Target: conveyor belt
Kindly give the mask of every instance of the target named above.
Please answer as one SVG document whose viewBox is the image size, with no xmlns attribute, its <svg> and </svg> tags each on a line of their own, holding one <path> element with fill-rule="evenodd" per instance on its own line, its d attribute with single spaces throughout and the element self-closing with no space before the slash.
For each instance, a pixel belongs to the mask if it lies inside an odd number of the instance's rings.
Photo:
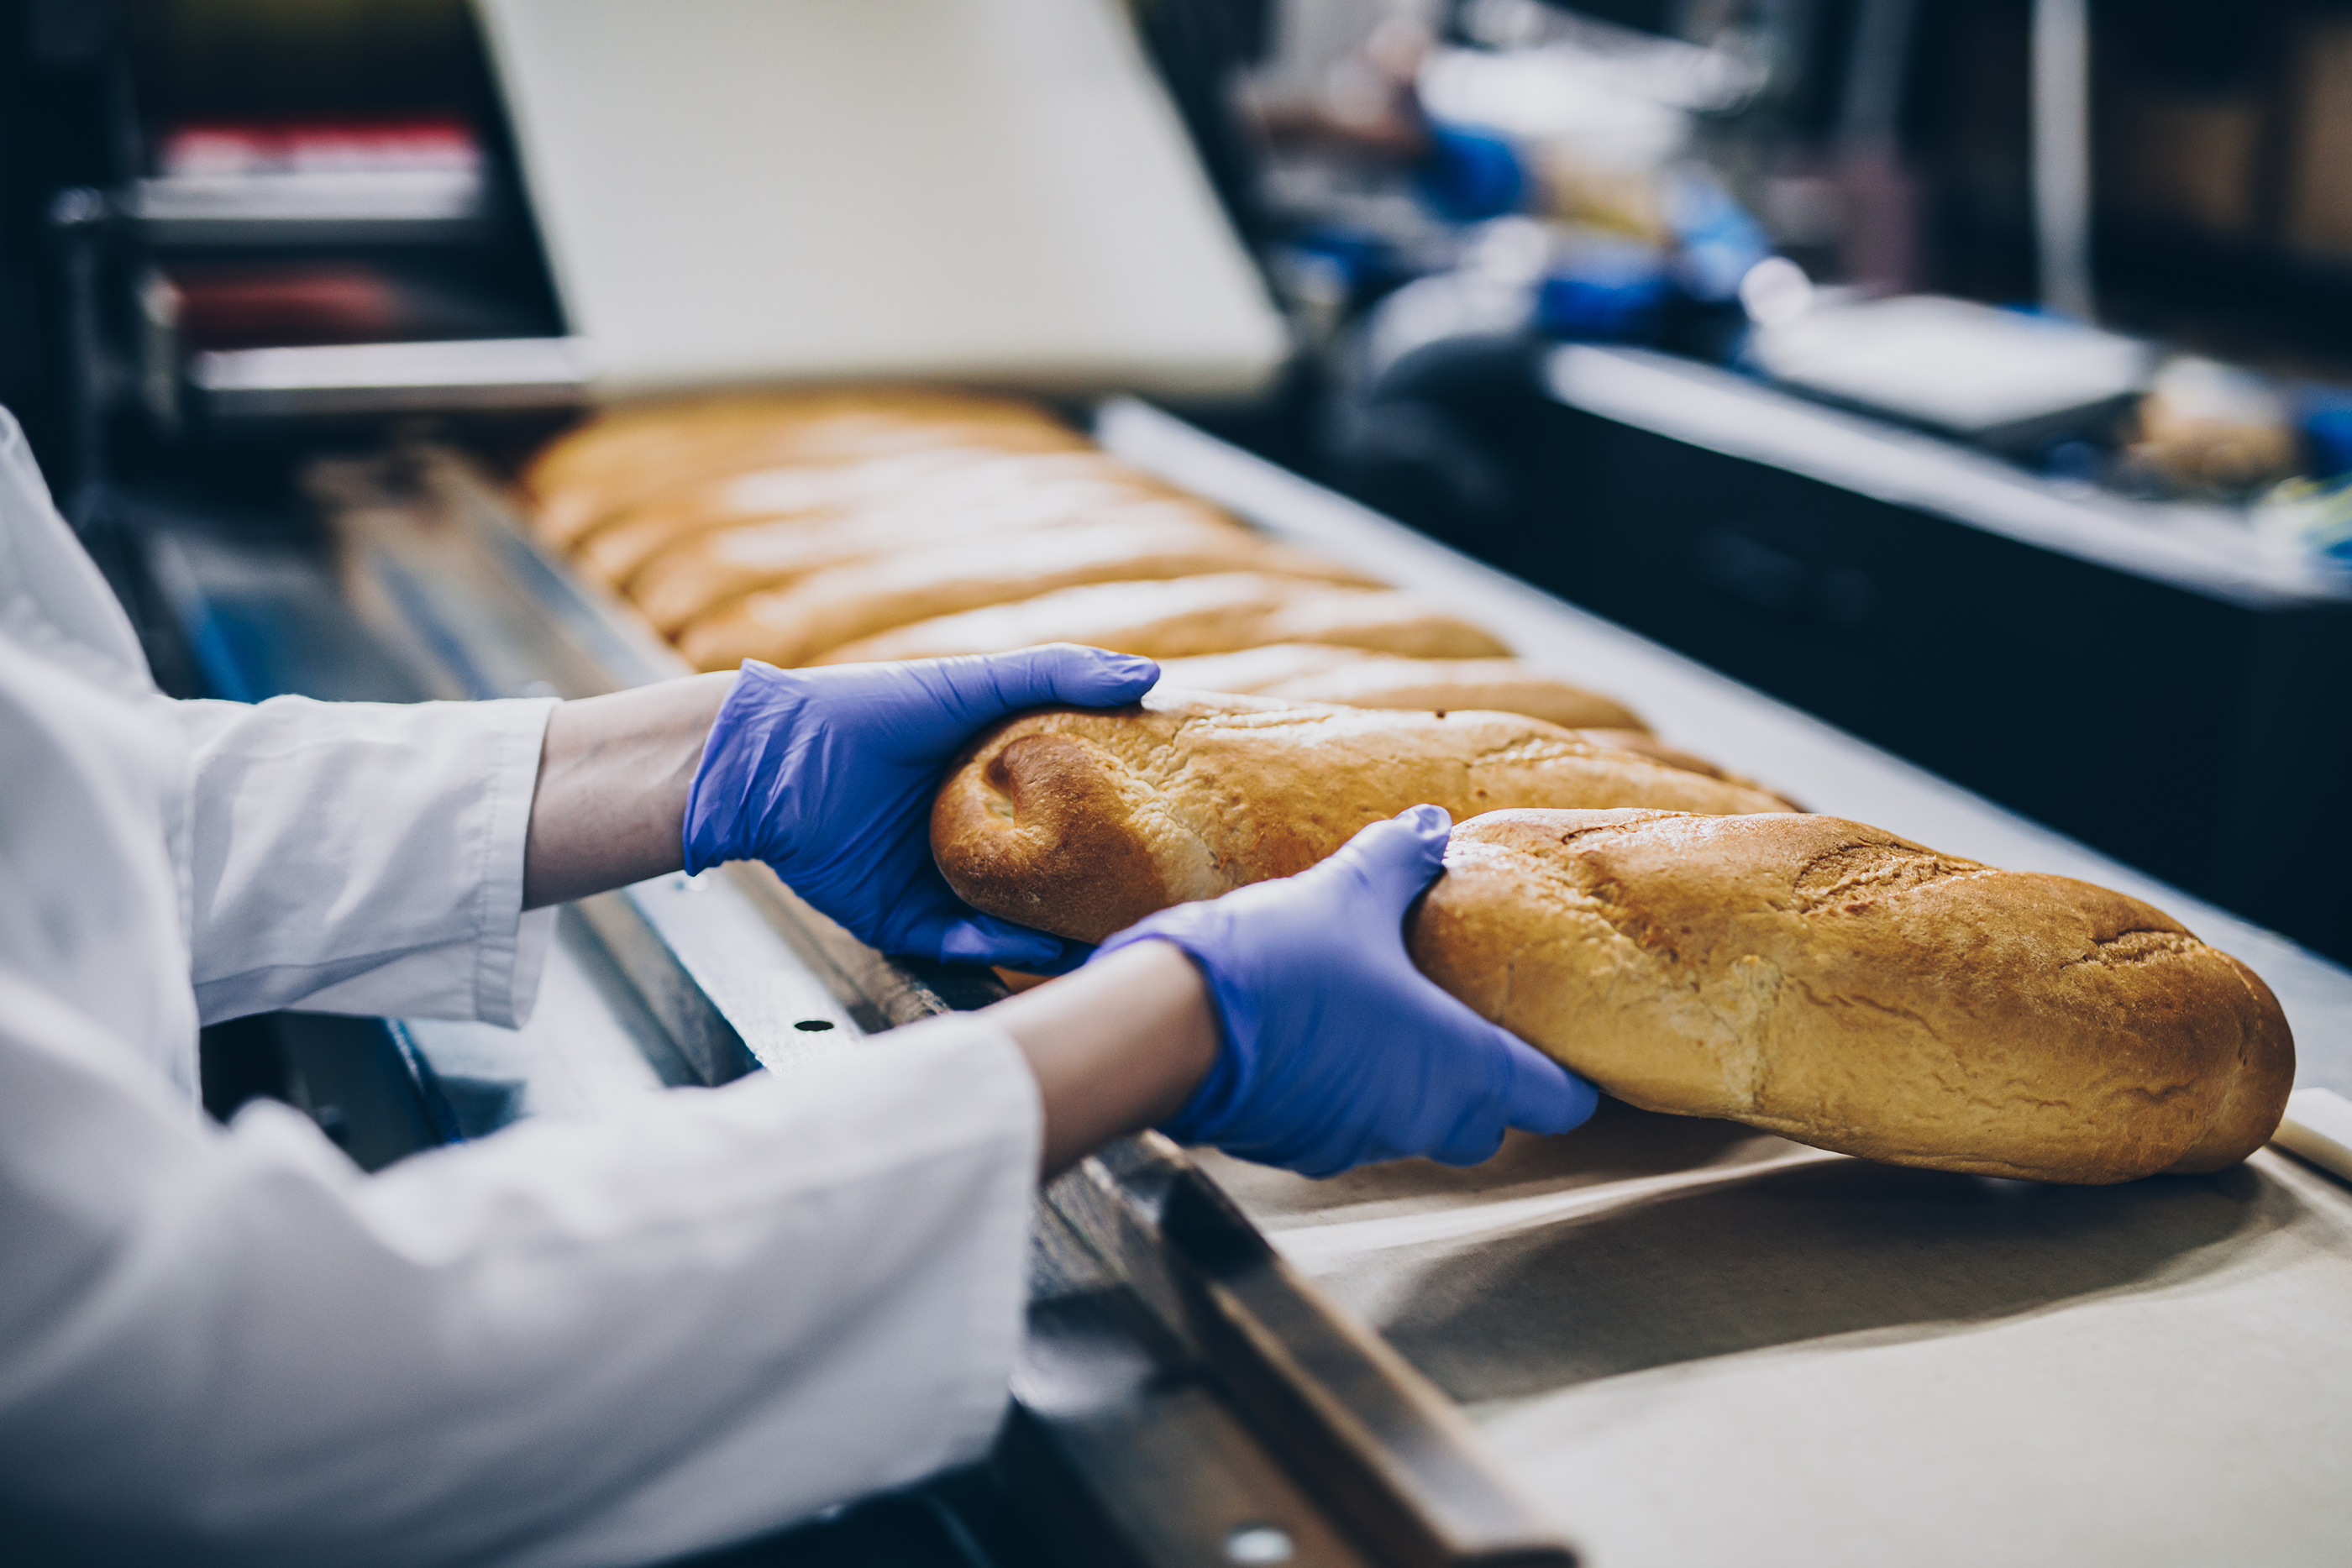
<svg viewBox="0 0 2352 1568">
<path fill-rule="evenodd" d="M 1453 1406 L 1403 1360 L 1307 1286 L 1172 1144 L 1149 1134 L 1086 1162 L 1046 1193 L 1039 1209 L 1030 1337 L 1013 1382 L 1017 1413 L 1003 1455 L 1023 1490 L 1076 1499 L 1080 1555 L 1157 1563 L 1240 1561 L 1423 1565 L 1570 1563 L 1560 1536 L 1502 1485 Z M 338 534 L 350 601 L 446 696 L 486 697 L 535 691 L 576 697 L 687 672 L 629 612 L 538 551 L 485 476 L 457 453 L 429 450 L 318 468 L 312 484 Z M 583 901 L 573 907 L 695 1082 L 721 1082 L 756 1066 L 783 1071 L 811 1054 L 852 1049 L 863 1035 L 1003 994 L 987 973 L 881 957 L 800 902 L 763 867 L 739 864 L 693 877 L 669 876 Z M 493 1032 L 470 1030 L 455 1050 L 470 1076 L 496 1078 Z M 436 1079 L 458 1035 L 414 1023 L 403 1027 Z M 536 1027 L 513 1039 L 518 1074 L 545 1069 Z"/>
<path fill-rule="evenodd" d="M 2100 1189 L 2039 1188 L 1874 1166 L 1721 1125 L 1612 1110 L 1577 1137 L 1518 1141 L 1475 1173 L 1405 1164 L 1319 1184 L 1136 1139 L 1058 1183 L 1040 1210 L 1033 1333 L 1004 1461 L 1027 1485 L 1076 1500 L 1066 1515 L 1086 1553 L 1213 1563 L 1279 1531 L 1297 1562 L 1563 1562 L 1567 1537 L 1603 1568 L 1719 1560 L 1804 1563 L 2329 1561 L 2336 1551 L 2352 1396 L 2352 1197 L 2276 1152 L 2236 1172 Z M 1107 409 L 1099 432 L 1110 448 L 1288 536 L 1452 603 L 1559 673 L 1630 700 L 1664 731 L 1812 804 L 1994 862 L 2088 877 L 2151 899 L 2264 973 L 2295 1023 L 2305 1083 L 2352 1089 L 2352 975 L 1137 404 Z M 527 545 L 494 490 L 459 458 L 434 454 L 338 477 L 355 598 L 467 695 L 547 687 L 571 695 L 670 673 L 667 651 Z M 860 1033 L 992 994 L 966 975 L 883 962 L 799 904 L 761 871 L 651 883 L 581 906 L 701 1077 L 854 1044 Z"/>
<path fill-rule="evenodd" d="M 1601 1568 L 1727 1562 L 1803 1564 L 2337 1563 L 2345 1552 L 2343 1482 L 2352 1460 L 2352 1192 L 2291 1156 L 2267 1149 L 2238 1171 L 2102 1188 L 2043 1187 L 1872 1166 L 1728 1125 L 1648 1115 L 1614 1106 L 1570 1138 L 1518 1141 L 1473 1173 L 1402 1165 L 1317 1183 L 1209 1155 L 1201 1166 L 1287 1260 L 1413 1363 L 1469 1414 L 1507 1476 Z M 2298 1036 L 2301 1085 L 2352 1089 L 2352 975 L 2318 957 L 1138 404 L 1111 407 L 1100 429 L 1108 447 L 1293 538 L 1433 595 L 1492 627 L 1559 674 L 1626 699 L 1666 735 L 1810 804 L 1995 863 L 2084 877 L 2146 897 L 2256 967 L 2279 993 Z"/>
</svg>

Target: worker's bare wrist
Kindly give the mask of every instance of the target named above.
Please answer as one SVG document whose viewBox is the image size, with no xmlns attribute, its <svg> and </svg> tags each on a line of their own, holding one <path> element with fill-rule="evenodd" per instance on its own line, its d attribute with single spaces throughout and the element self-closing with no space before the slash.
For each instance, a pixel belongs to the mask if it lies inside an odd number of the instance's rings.
<svg viewBox="0 0 2352 1568">
<path fill-rule="evenodd" d="M 683 678 L 630 691 L 562 704 L 551 716 L 542 748 L 526 848 L 525 908 L 562 902 L 678 869 L 684 863 L 681 831 L 687 799 L 712 725 L 736 677 L 723 674 Z"/>
<path fill-rule="evenodd" d="M 1046 1123 L 1040 1170 L 1049 1176 L 1104 1143 L 1166 1120 L 1182 1106 L 1213 1066 L 1220 1045 L 1220 1032 L 1206 983 L 1187 955 L 1169 943 L 1141 942 L 1055 981 L 998 1004 L 990 1013 L 1021 1048 L 1037 1081 Z"/>
</svg>

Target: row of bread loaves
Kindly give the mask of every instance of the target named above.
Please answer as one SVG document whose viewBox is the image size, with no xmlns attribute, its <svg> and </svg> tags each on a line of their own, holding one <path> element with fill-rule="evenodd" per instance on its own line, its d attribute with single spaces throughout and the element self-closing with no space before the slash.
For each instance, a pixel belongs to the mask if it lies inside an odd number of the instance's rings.
<svg viewBox="0 0 2352 1568">
<path fill-rule="evenodd" d="M 2253 974 L 2144 904 L 2084 883 L 1979 866 L 1844 820 L 1793 814 L 1789 803 L 1660 740 L 1623 705 L 1526 666 L 1485 629 L 1335 563 L 1270 542 L 1215 508 L 1107 457 L 1040 411 L 1007 400 L 888 390 L 732 398 L 610 414 L 551 447 L 525 476 L 545 538 L 630 600 L 698 665 L 857 664 L 1080 642 L 1160 659 L 1162 685 L 1139 710 L 1046 711 L 1000 726 L 944 783 L 933 814 L 934 852 L 959 894 L 987 913 L 1094 942 L 1162 907 L 1304 869 L 1366 824 L 1419 802 L 1443 805 L 1460 821 L 1444 873 L 1411 917 L 1414 959 L 1448 990 L 1623 1099 L 1659 1111 L 1739 1119 L 1822 1146 L 1910 1165 L 2076 1182 L 2221 1167 L 2258 1147 L 2276 1124 L 2293 1072 L 2293 1042 L 2275 1000 Z"/>
<path fill-rule="evenodd" d="M 732 669 L 747 657 L 784 666 L 995 652 L 1061 640 L 1169 660 L 1167 685 L 1376 708 L 1507 711 L 1601 733 L 1604 742 L 1706 772 L 1711 765 L 1656 742 L 1624 706 L 1526 666 L 1487 632 L 1336 562 L 1273 543 L 1212 506 L 1108 456 L 1044 412 L 1018 401 L 919 389 L 876 388 L 709 398 L 609 412 L 547 447 L 523 475 L 542 538 L 626 598 L 699 668 Z"/>
</svg>

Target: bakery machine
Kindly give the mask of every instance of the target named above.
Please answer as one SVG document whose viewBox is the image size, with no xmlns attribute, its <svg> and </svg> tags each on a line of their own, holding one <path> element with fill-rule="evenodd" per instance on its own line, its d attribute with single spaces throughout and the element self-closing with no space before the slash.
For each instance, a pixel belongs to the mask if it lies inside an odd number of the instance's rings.
<svg viewBox="0 0 2352 1568">
<path fill-rule="evenodd" d="M 1028 1333 L 1003 1436 L 987 1465 L 772 1545 L 773 1560 L 1414 1565 L 1829 1562 L 2329 1561 L 2339 1549 L 2352 1195 L 2318 1166 L 2271 1149 L 2235 1172 L 2095 1189 L 2048 1188 L 1867 1165 L 1738 1128 L 1610 1108 L 1572 1138 L 1519 1140 L 1472 1172 L 1409 1163 L 1316 1184 L 1140 1136 L 1103 1151 L 1039 1195 Z M 1280 349 L 1235 254 L 1202 271 L 1144 327 L 1092 267 L 1093 340 L 1015 334 L 1014 262 L 985 287 L 933 295 L 935 340 L 908 333 L 919 272 L 677 275 L 664 256 L 722 248 L 727 180 L 709 180 L 628 234 L 628 175 L 658 189 L 677 166 L 609 124 L 575 141 L 573 116 L 628 120 L 609 84 L 535 77 L 534 16 L 570 27 L 601 5 L 489 8 L 567 334 L 223 350 L 191 363 L 182 392 L 206 441 L 107 487 L 101 504 L 170 674 L 221 695 L 402 698 L 595 694 L 684 668 L 632 613 L 533 542 L 509 485 L 515 459 L 554 423 L 599 396 L 793 375 L 924 374 L 1044 387 L 1111 453 L 1287 539 L 1422 593 L 1498 632 L 1535 663 L 1634 704 L 1662 732 L 1805 802 L 1984 862 L 2081 876 L 2147 898 L 2260 971 L 2282 998 L 2301 1049 L 2295 1135 L 2318 1158 L 2352 1141 L 2326 1093 L 2352 1096 L 2352 972 L 1204 434 L 1166 404 L 1248 385 Z M 567 908 L 533 1020 L 520 1032 L 418 1020 L 270 1019 L 207 1061 L 302 1102 L 366 1164 L 536 1116 L 581 1116 L 669 1086 L 778 1072 L 917 1018 L 1000 995 L 991 975 L 893 960 L 862 947 L 757 866 L 640 883 Z M 876 186 L 843 180 L 757 244 L 909 244 L 907 212 L 863 214 Z M 646 118 L 709 89 L 700 51 L 564 35 L 631 84 Z M 999 37 L 997 47 L 1140 79 L 1101 9 L 1074 35 Z M 1119 120 L 1184 181 L 1162 111 L 1144 91 Z M 943 202 L 957 189 L 935 140 L 891 142 Z M 893 352 L 856 359 L 857 312 Z M 763 9 L 702 0 L 696 26 Z M 840 88 L 798 100 L 842 115 L 858 96 Z M 1118 242 L 1080 224 L 1051 253 Z"/>
</svg>

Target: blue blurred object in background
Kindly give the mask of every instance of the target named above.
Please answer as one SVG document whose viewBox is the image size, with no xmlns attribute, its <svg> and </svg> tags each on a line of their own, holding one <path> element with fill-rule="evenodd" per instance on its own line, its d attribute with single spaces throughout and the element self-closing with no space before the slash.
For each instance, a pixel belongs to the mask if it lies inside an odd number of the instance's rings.
<svg viewBox="0 0 2352 1568">
<path fill-rule="evenodd" d="M 1530 184 L 1525 166 L 1511 141 L 1491 131 L 1466 126 L 1434 123 L 1430 126 L 1431 154 L 1419 180 L 1420 195 L 1441 216 L 1454 223 L 1478 223 L 1518 210 Z"/>
<path fill-rule="evenodd" d="M 1297 251 L 1326 259 L 1336 266 L 1344 277 L 1352 294 L 1360 295 L 1391 283 L 1407 273 L 1391 239 L 1372 230 L 1325 225 L 1295 236 L 1287 244 Z"/>
<path fill-rule="evenodd" d="M 1775 253 L 1763 229 L 1710 173 L 1694 169 L 1679 172 L 1668 185 L 1665 218 L 1679 248 L 1675 267 L 1676 280 L 1689 297 L 1706 304 L 1732 300 L 1751 268 Z"/>
<path fill-rule="evenodd" d="M 1543 279 L 1537 292 L 1535 318 L 1538 329 L 1552 338 L 1592 341 L 1641 341 L 1655 335 L 1674 287 L 1664 257 L 1655 248 L 1631 240 L 1588 240 L 1570 250 Z"/>
<path fill-rule="evenodd" d="M 2328 401 L 2318 402 L 2305 411 L 2302 423 L 2305 444 L 2314 477 L 2329 478 L 2352 473 L 2352 397 L 2339 392 Z"/>
</svg>

